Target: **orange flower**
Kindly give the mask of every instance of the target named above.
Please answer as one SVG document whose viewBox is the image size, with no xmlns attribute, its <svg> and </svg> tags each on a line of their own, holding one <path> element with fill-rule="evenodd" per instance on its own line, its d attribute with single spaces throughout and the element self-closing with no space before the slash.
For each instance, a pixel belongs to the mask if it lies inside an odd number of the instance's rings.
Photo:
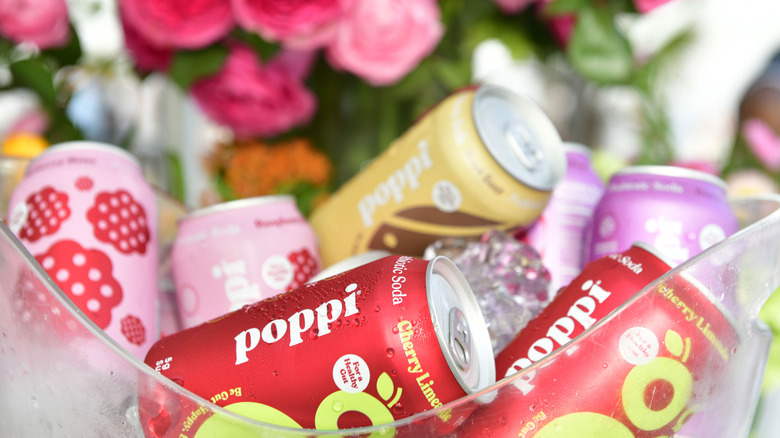
<svg viewBox="0 0 780 438">
<path fill-rule="evenodd" d="M 299 183 L 308 183 L 315 187 L 321 188 L 327 185 L 332 175 L 332 164 L 326 155 L 313 147 L 308 139 L 298 138 L 272 145 L 256 140 L 246 140 L 227 145 L 220 145 L 215 153 L 207 159 L 207 165 L 217 177 L 221 176 L 234 197 L 241 198 L 268 195 L 278 193 L 285 187 Z"/>
</svg>

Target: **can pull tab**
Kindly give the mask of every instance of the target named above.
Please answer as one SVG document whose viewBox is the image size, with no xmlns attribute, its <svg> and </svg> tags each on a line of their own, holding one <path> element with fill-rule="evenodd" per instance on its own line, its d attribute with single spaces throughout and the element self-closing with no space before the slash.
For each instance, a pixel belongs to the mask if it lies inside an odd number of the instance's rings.
<svg viewBox="0 0 780 438">
<path fill-rule="evenodd" d="M 535 170 L 542 162 L 544 158 L 543 152 L 533 143 L 530 135 L 523 125 L 518 123 L 509 123 L 506 127 L 504 133 L 508 143 L 523 165 L 530 170 Z"/>
<path fill-rule="evenodd" d="M 450 326 L 449 335 L 450 350 L 457 366 L 464 371 L 470 369 L 470 347 L 471 343 L 469 327 L 464 314 L 459 308 L 454 308 L 450 310 L 449 319 Z"/>
</svg>

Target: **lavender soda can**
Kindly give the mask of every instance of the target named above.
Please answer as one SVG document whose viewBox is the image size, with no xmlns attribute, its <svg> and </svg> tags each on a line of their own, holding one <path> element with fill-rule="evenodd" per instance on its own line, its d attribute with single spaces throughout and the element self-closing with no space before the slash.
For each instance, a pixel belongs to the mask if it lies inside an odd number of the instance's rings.
<svg viewBox="0 0 780 438">
<path fill-rule="evenodd" d="M 315 233 L 297 207 L 294 196 L 277 195 L 250 198 L 227 202 L 197 210 L 181 220 L 171 254 L 173 275 L 178 301 L 182 327 L 189 328 L 247 305 L 272 297 L 303 284 L 322 268 Z"/>
<path fill-rule="evenodd" d="M 566 142 L 564 146 L 567 164 L 567 169 L 564 177 L 553 190 L 551 198 L 538 221 L 527 230 L 519 234 L 520 239 L 534 248 L 540 255 L 544 266 L 548 269 L 551 275 L 550 290 L 555 291 L 569 284 L 582 270 L 585 264 L 586 250 L 585 241 L 594 210 L 604 192 L 604 184 L 594 169 L 591 161 L 592 153 L 590 149 L 579 143 Z"/>
<path fill-rule="evenodd" d="M 726 199 L 726 186 L 724 181 L 713 175 L 692 169 L 670 166 L 630 166 L 614 174 L 608 182 L 605 193 L 595 210 L 589 237 L 588 262 L 629 248 L 633 242 L 639 241 L 649 244 L 675 264 L 682 263 L 729 236 L 738 230 L 738 222 Z"/>
<path fill-rule="evenodd" d="M 133 155 L 116 146 L 95 142 L 79 141 L 53 145 L 30 163 L 23 179 L 15 189 L 10 200 L 9 227 L 68 298 L 93 322 L 136 357 L 142 358 L 159 336 L 157 317 L 158 289 L 158 253 L 157 206 L 154 191 L 144 178 L 140 165 Z M 63 308 L 59 307 L 55 300 L 40 296 L 30 296 L 34 291 L 25 289 L 23 283 L 18 290 L 19 302 L 25 305 L 41 304 L 33 310 L 45 318 L 52 318 L 61 335 L 69 335 L 76 330 Z"/>
</svg>

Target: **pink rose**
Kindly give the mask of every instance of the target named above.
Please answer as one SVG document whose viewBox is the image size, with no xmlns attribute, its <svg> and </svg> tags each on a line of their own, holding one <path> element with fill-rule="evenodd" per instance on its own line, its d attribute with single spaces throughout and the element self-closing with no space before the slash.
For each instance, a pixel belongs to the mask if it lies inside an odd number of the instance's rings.
<svg viewBox="0 0 780 438">
<path fill-rule="evenodd" d="M 671 0 L 634 0 L 634 4 L 638 12 L 645 14 L 662 5 L 670 1 Z"/>
<path fill-rule="evenodd" d="M 515 14 L 527 8 L 531 4 L 536 2 L 538 0 L 493 0 L 494 3 L 497 4 L 502 11 L 507 14 Z"/>
<path fill-rule="evenodd" d="M 327 47 L 327 59 L 333 67 L 346 70 L 361 77 L 371 84 L 377 86 L 393 84 L 414 68 L 422 59 L 433 51 L 441 38 L 444 31 L 437 2 L 433 0 L 343 0 L 345 14 L 337 30 L 334 38 Z"/>
<path fill-rule="evenodd" d="M 227 35 L 234 25 L 231 7 L 229 1 L 225 0 L 119 0 L 121 17 L 146 40 L 151 44 L 159 48 L 199 49 L 213 43 Z"/>
<path fill-rule="evenodd" d="M 69 22 L 65 0 L 0 0 L 0 34 L 16 43 L 27 42 L 33 43 L 41 49 L 63 46 L 69 41 Z"/>
<path fill-rule="evenodd" d="M 316 107 L 315 98 L 291 72 L 289 59 L 282 57 L 285 63 L 274 59 L 265 65 L 261 64 L 254 51 L 242 45 L 234 45 L 231 49 L 225 64 L 220 72 L 213 76 L 197 81 L 190 90 L 192 95 L 205 114 L 216 122 L 231 128 L 237 137 L 272 136 L 285 132 L 293 127 L 307 123 L 313 117 Z"/>
<path fill-rule="evenodd" d="M 540 16 L 547 24 L 547 26 L 556 42 L 559 46 L 564 48 L 567 46 L 576 23 L 576 16 L 573 14 L 565 14 L 551 15 L 546 9 L 546 5 L 552 2 L 552 0 L 539 0 L 537 12 Z"/>
<path fill-rule="evenodd" d="M 325 45 L 332 37 L 336 28 L 336 21 L 341 15 L 341 9 L 338 0 L 231 0 L 236 21 L 245 29 L 256 32 L 266 40 L 282 42 L 285 46 L 306 49 L 316 48 Z"/>
<path fill-rule="evenodd" d="M 766 122 L 757 118 L 753 118 L 743 121 L 741 130 L 744 137 L 749 148 L 767 169 L 773 172 L 780 171 L 780 139 Z"/>
<path fill-rule="evenodd" d="M 173 50 L 166 48 L 159 48 L 152 45 L 147 41 L 134 29 L 128 24 L 124 17 L 120 17 L 122 28 L 124 33 L 125 45 L 128 51 L 135 63 L 135 67 L 141 72 L 166 71 L 169 69 L 173 55 Z"/>
</svg>

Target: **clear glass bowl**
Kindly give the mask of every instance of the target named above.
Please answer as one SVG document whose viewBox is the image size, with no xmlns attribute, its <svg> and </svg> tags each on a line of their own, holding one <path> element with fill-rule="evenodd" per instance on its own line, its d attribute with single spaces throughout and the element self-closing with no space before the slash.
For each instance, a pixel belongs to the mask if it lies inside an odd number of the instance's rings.
<svg viewBox="0 0 780 438">
<path fill-rule="evenodd" d="M 743 227 L 738 233 L 658 279 L 573 342 L 525 370 L 499 382 L 484 391 L 427 412 L 392 423 L 366 428 L 334 431 L 302 430 L 271 425 L 234 414 L 193 394 L 160 375 L 120 347 L 74 307 L 8 229 L 0 224 L 0 373 L 0 428 L 5 436 L 145 436 L 145 428 L 164 432 L 168 416 L 190 416 L 194 411 L 178 411 L 182 399 L 200 415 L 211 415 L 209 420 L 224 436 L 273 437 L 352 436 L 405 436 L 424 437 L 443 436 L 435 420 L 441 411 L 473 412 L 462 425 L 472 431 L 467 435 L 459 429 L 449 433 L 455 436 L 506 436 L 505 424 L 520 417 L 532 419 L 528 412 L 509 409 L 489 409 L 532 379 L 539 383 L 546 373 L 584 373 L 601 363 L 573 362 L 577 350 L 597 341 L 623 319 L 636 318 L 637 310 L 651 317 L 654 308 L 642 308 L 642 297 L 681 277 L 694 278 L 710 290 L 719 307 L 729 310 L 739 342 L 726 363 L 697 370 L 696 379 L 713 382 L 711 393 L 697 401 L 696 414 L 688 415 L 675 437 L 747 437 L 760 394 L 761 381 L 772 335 L 757 319 L 759 309 L 780 283 L 780 197 L 767 195 L 732 200 L 732 205 Z M 584 380 L 559 394 L 538 385 L 534 395 L 545 401 L 573 406 L 595 397 L 620 397 L 604 391 L 610 382 Z M 50 306 L 60 306 L 64 313 L 59 319 L 47 318 Z M 64 321 L 73 331 L 65 336 L 56 329 Z M 26 284 L 24 293 L 17 286 L 22 279 Z M 196 436 L 212 436 L 205 429 Z"/>
</svg>

